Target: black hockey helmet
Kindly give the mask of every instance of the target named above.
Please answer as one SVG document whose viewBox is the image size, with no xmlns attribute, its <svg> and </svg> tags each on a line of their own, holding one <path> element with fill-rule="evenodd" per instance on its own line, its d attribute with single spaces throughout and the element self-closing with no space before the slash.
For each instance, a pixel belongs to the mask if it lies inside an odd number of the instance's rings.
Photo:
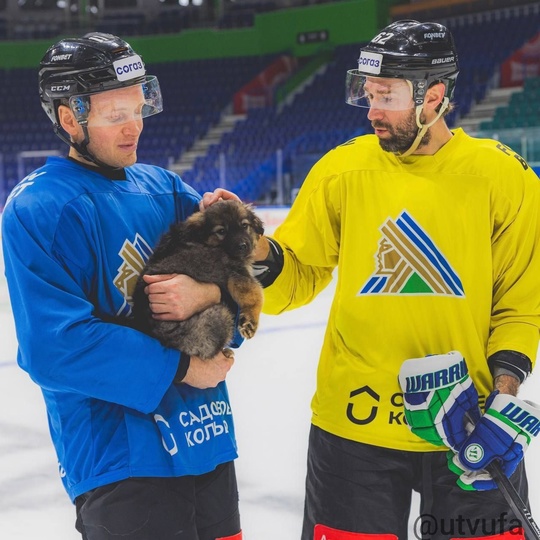
<svg viewBox="0 0 540 540">
<path fill-rule="evenodd" d="M 39 81 L 39 91 L 42 107 L 55 126 L 59 124 L 57 113 L 59 104 L 69 104 L 80 123 L 84 122 L 88 113 L 85 100 L 73 100 L 77 96 L 87 97 L 93 94 L 138 84 L 142 84 L 147 105 L 144 116 L 159 113 L 162 109 L 162 100 L 158 80 L 152 76 L 146 76 L 145 67 L 141 57 L 137 55 L 130 45 L 118 37 L 110 34 L 94 32 L 79 38 L 67 38 L 61 40 L 49 48 L 40 62 Z"/>
<path fill-rule="evenodd" d="M 445 98 L 452 99 L 457 76 L 459 72 L 458 58 L 452 34 L 446 27 L 439 23 L 429 22 L 422 23 L 415 20 L 401 20 L 393 23 L 386 27 L 365 46 L 361 48 L 357 70 L 349 70 L 347 74 L 347 103 L 359 106 L 366 106 L 359 103 L 363 96 L 363 83 L 367 77 L 396 78 L 408 80 L 412 85 L 414 106 L 422 105 L 427 88 L 434 82 L 442 82 L 445 86 Z"/>
</svg>

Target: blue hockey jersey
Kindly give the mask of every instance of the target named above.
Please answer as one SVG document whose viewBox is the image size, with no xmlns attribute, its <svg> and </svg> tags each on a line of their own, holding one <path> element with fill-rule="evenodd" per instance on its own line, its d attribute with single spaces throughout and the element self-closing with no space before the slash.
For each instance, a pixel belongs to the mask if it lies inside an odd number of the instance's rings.
<svg viewBox="0 0 540 540">
<path fill-rule="evenodd" d="M 16 186 L 7 201 L 2 221 L 4 258 L 19 347 L 18 363 L 42 389 L 47 408 L 50 432 L 57 452 L 61 478 L 71 499 L 93 488 L 133 476 L 153 476 L 160 477 L 202 474 L 237 456 L 233 422 L 225 382 L 208 391 L 172 383 L 179 361 L 179 351 L 165 348 L 156 340 L 131 328 L 103 321 L 130 312 L 130 297 L 138 276 L 157 241 L 173 222 L 183 220 L 198 209 L 199 195 L 176 175 L 158 167 L 139 164 L 125 168 L 125 180 L 112 180 L 71 160 L 54 157 Z"/>
</svg>

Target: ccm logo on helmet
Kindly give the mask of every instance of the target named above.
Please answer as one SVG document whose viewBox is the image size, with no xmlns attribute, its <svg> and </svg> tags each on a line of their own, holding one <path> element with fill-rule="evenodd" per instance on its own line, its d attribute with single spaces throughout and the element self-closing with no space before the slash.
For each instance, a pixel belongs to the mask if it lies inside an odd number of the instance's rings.
<svg viewBox="0 0 540 540">
<path fill-rule="evenodd" d="M 51 92 L 62 92 L 69 91 L 70 89 L 70 85 L 56 85 L 50 87 Z"/>
<path fill-rule="evenodd" d="M 130 57 L 119 60 L 113 63 L 113 67 L 115 71 L 117 77 L 119 81 L 124 81 L 139 77 L 145 74 L 145 69 L 142 60 L 139 55 L 135 55 Z"/>
</svg>

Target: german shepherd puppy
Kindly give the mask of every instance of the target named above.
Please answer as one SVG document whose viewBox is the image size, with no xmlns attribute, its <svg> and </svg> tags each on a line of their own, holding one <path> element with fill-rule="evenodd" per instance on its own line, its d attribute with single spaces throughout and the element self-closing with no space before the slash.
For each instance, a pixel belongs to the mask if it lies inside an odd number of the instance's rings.
<svg viewBox="0 0 540 540">
<path fill-rule="evenodd" d="M 165 346 L 178 349 L 191 356 L 209 359 L 221 351 L 230 356 L 233 352 L 226 348 L 234 334 L 234 316 L 224 303 L 217 304 L 183 321 L 161 321 L 153 319 L 147 295 L 144 291 L 146 284 L 141 276 L 147 274 L 186 274 L 197 281 L 217 284 L 222 290 L 226 289 L 239 307 L 238 330 L 244 338 L 250 339 L 256 332 L 263 300 L 262 287 L 252 274 L 253 255 L 258 239 L 264 232 L 263 224 L 248 205 L 232 200 L 216 202 L 203 211 L 193 214 L 183 222 L 172 225 L 169 231 L 160 240 L 139 278 L 133 294 L 133 315 L 135 328 L 154 336 Z"/>
</svg>

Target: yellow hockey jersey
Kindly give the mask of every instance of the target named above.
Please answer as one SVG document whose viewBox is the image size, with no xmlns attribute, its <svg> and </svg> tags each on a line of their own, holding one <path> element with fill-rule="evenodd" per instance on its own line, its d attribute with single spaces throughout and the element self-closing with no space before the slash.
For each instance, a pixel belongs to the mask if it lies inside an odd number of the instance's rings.
<svg viewBox="0 0 540 540">
<path fill-rule="evenodd" d="M 457 350 L 463 354 L 479 393 L 485 399 L 493 385 L 486 358 L 500 350 L 517 350 L 535 361 L 538 347 L 540 312 L 540 180 L 523 159 L 512 150 L 495 140 L 473 139 L 457 128 L 451 140 L 434 155 L 414 155 L 400 159 L 380 148 L 376 135 L 367 135 L 350 140 L 327 153 L 310 171 L 288 216 L 273 236 L 284 250 L 284 268 L 274 283 L 265 290 L 264 313 L 275 314 L 309 303 L 332 279 L 332 272 L 337 266 L 337 286 L 329 317 L 317 373 L 317 388 L 312 402 L 313 424 L 340 437 L 383 447 L 416 451 L 440 450 L 411 433 L 405 423 L 398 373 L 404 360 Z"/>
</svg>

